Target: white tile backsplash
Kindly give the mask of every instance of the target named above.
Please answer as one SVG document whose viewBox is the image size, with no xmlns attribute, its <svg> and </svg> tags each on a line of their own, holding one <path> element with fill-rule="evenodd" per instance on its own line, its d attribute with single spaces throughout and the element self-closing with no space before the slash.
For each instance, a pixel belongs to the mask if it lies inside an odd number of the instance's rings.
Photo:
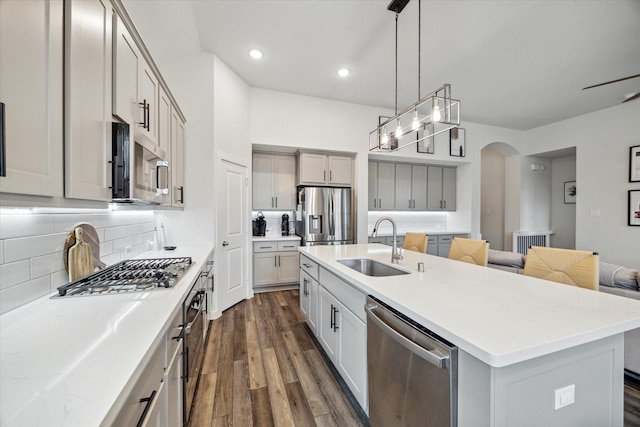
<svg viewBox="0 0 640 427">
<path fill-rule="evenodd" d="M 150 250 L 153 246 L 155 223 L 155 215 L 154 211 L 107 212 L 101 213 L 80 211 L 76 213 L 22 213 L 0 212 L 0 314 L 55 291 L 57 287 L 67 283 L 69 279 L 63 263 L 63 250 L 68 230 L 78 223 L 89 223 L 95 227 L 100 241 L 100 258 L 108 266 Z"/>
<path fill-rule="evenodd" d="M 437 231 L 447 231 L 447 213 L 433 212 L 368 212 L 368 235 L 371 235 L 374 225 L 379 218 L 385 216 L 389 216 L 393 218 L 397 226 L 397 231 L 400 235 L 410 231 L 425 232 L 430 230 Z M 380 224 L 378 234 L 383 236 L 392 234 L 392 226 L 389 221 L 385 221 Z"/>
<path fill-rule="evenodd" d="M 29 267 L 29 260 L 23 260 L 21 261 L 0 265 L 0 289 L 5 289 L 26 281 L 30 280 Z"/>
</svg>

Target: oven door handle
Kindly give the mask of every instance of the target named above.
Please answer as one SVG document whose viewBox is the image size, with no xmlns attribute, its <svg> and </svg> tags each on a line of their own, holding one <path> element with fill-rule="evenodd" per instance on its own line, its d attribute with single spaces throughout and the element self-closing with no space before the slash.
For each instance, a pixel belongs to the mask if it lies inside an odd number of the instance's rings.
<svg viewBox="0 0 640 427">
<path fill-rule="evenodd" d="M 201 304 L 193 320 L 187 324 L 184 328 L 184 334 L 190 334 L 192 329 L 193 323 L 199 320 L 202 313 L 202 307 L 203 305 Z"/>
</svg>

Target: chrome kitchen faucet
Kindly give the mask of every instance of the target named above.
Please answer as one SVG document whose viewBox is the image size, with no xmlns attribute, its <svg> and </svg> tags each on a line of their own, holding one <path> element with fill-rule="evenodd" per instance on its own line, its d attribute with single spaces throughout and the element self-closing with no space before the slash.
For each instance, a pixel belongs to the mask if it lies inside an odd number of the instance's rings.
<svg viewBox="0 0 640 427">
<path fill-rule="evenodd" d="M 393 239 L 392 252 L 391 263 L 399 264 L 398 263 L 399 260 L 404 259 L 398 250 L 397 245 L 397 229 L 396 222 L 390 217 L 386 216 L 378 219 L 375 224 L 373 230 L 371 237 L 377 237 L 377 232 L 379 225 L 382 221 L 387 220 L 392 224 L 393 234 Z"/>
</svg>

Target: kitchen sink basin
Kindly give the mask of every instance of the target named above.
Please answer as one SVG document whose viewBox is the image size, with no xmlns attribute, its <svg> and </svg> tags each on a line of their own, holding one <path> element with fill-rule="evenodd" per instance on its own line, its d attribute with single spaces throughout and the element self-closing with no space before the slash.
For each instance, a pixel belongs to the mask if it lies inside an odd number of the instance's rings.
<svg viewBox="0 0 640 427">
<path fill-rule="evenodd" d="M 365 275 L 376 277 L 382 277 L 409 274 L 409 272 L 396 268 L 390 266 L 374 260 L 366 258 L 356 258 L 354 259 L 342 259 L 337 261 L 342 264 Z"/>
</svg>

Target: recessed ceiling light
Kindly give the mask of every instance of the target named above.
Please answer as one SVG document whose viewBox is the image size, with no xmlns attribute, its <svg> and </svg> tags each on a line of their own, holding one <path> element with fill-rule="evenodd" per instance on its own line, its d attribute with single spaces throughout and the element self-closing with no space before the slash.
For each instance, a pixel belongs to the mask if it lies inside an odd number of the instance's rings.
<svg viewBox="0 0 640 427">
<path fill-rule="evenodd" d="M 350 70 L 346 68 L 342 68 L 337 71 L 339 72 L 337 72 L 340 77 L 346 77 L 350 74 Z"/>
<path fill-rule="evenodd" d="M 263 53 L 259 50 L 255 49 L 253 49 L 249 51 L 249 55 L 253 58 L 256 59 L 260 59 L 263 57 Z"/>
</svg>

